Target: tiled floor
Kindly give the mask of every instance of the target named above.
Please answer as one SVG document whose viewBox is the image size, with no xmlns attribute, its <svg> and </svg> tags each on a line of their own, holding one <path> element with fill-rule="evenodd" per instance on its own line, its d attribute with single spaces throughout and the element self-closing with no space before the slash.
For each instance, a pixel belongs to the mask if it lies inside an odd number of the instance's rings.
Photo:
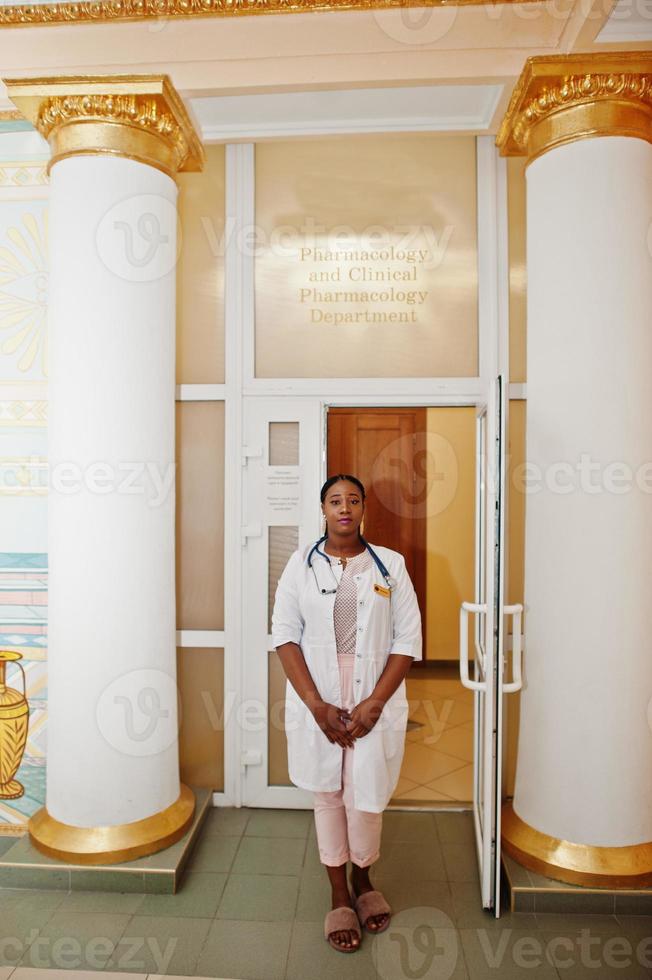
<svg viewBox="0 0 652 980">
<path fill-rule="evenodd" d="M 434 665 L 423 670 L 413 669 L 407 683 L 407 692 L 410 705 L 409 719 L 411 723 L 406 738 L 406 746 L 400 779 L 393 798 L 393 802 L 432 803 L 468 802 L 472 799 L 473 753 L 473 692 L 464 688 L 459 679 L 459 671 L 446 665 Z"/>
<path fill-rule="evenodd" d="M 212 810 L 178 895 L 0 890 L 0 965 L 0 980 L 37 980 L 36 967 L 78 971 L 229 978 L 238 980 L 448 980 L 592 978 L 652 977 L 652 919 L 627 915 L 560 916 L 551 914 L 507 913 L 498 920 L 481 909 L 470 813 L 387 812 L 384 817 L 382 856 L 372 877 L 395 908 L 391 926 L 381 937 L 364 936 L 361 950 L 346 956 L 333 951 L 323 939 L 322 924 L 330 900 L 325 874 L 318 861 L 312 815 L 308 811 Z"/>
</svg>

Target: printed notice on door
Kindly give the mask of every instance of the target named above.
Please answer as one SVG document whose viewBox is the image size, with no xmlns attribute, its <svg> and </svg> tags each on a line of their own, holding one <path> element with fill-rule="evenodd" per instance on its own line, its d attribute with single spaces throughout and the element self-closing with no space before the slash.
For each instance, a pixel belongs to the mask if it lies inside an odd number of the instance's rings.
<svg viewBox="0 0 652 980">
<path fill-rule="evenodd" d="M 276 525 L 298 525 L 300 521 L 300 479 L 298 467 L 267 467 L 265 497 L 266 523 Z"/>
</svg>

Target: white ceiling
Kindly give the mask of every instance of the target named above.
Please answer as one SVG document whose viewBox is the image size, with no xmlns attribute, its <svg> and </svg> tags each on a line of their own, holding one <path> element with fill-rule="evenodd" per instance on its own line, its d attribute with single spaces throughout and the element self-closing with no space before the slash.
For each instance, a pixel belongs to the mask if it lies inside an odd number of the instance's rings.
<svg viewBox="0 0 652 980">
<path fill-rule="evenodd" d="M 420 131 L 488 131 L 503 89 L 502 85 L 442 85 L 433 86 L 374 88 L 229 96 L 215 96 L 190 99 L 190 106 L 205 142 L 213 142 L 330 134 Z"/>
<path fill-rule="evenodd" d="M 652 41 L 652 0 L 619 0 L 602 29 L 595 38 L 596 43 Z"/>
</svg>

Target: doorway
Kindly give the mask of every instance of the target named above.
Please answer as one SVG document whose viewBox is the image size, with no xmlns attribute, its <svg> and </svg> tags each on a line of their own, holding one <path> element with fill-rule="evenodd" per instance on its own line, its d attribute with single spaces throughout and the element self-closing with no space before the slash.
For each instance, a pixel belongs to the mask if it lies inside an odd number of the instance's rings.
<svg viewBox="0 0 652 980">
<path fill-rule="evenodd" d="M 364 535 L 370 542 L 402 552 L 418 597 L 423 627 L 423 660 L 414 664 L 406 681 L 410 707 L 405 754 L 392 805 L 407 808 L 441 808 L 471 806 L 473 794 L 473 692 L 463 687 L 460 680 L 458 610 L 465 596 L 473 594 L 475 527 L 475 408 L 469 406 L 406 407 L 330 407 L 327 418 L 327 473 L 353 473 L 361 479 L 366 489 Z"/>
</svg>

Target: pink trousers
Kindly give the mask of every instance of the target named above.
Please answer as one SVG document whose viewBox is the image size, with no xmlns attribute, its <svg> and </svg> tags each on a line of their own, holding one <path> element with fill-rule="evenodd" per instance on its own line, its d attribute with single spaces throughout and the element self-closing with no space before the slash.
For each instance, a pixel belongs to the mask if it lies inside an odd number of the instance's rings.
<svg viewBox="0 0 652 980">
<path fill-rule="evenodd" d="M 342 786 L 338 791 L 314 793 L 314 811 L 317 840 L 321 863 L 328 866 L 337 867 L 351 861 L 360 867 L 368 867 L 378 859 L 382 825 L 382 814 L 355 809 L 353 805 L 353 754 L 356 748 L 344 748 L 343 753 Z M 353 657 L 338 657 L 338 661 L 343 708 L 353 709 Z"/>
</svg>

